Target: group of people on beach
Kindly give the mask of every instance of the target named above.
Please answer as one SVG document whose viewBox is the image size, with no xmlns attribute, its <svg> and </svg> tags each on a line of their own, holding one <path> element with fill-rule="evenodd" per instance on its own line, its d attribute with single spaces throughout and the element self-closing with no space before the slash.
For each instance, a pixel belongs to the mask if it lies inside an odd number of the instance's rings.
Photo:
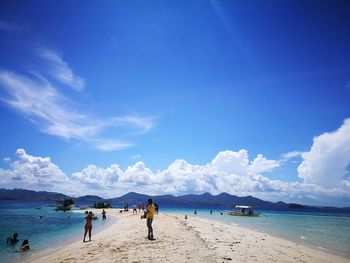
<svg viewBox="0 0 350 263">
<path fill-rule="evenodd" d="M 150 240 L 154 240 L 152 222 L 153 224 L 153 219 L 155 214 L 158 214 L 159 209 L 159 205 L 155 203 L 154 205 L 153 202 L 151 198 L 150 197 L 147 204 L 146 209 L 143 209 L 144 213 L 141 217 L 141 219 L 145 218 L 148 231 L 148 236 L 146 237 Z M 85 218 L 86 222 L 84 228 L 85 230 L 84 235 L 83 242 L 87 242 L 86 239 L 87 233 L 89 236 L 89 240 L 87 241 L 91 241 L 92 221 L 96 219 L 97 219 L 91 211 L 87 212 L 87 216 Z M 105 220 L 106 218 L 106 213 L 107 213 L 103 208 L 102 215 L 102 219 Z M 126 202 L 123 207 L 124 211 L 128 211 L 128 205 Z M 136 205 L 133 205 L 133 214 L 137 213 Z M 140 208 L 142 207 L 143 203 L 139 205 L 139 209 Z M 123 213 L 123 210 L 119 211 Z"/>
<path fill-rule="evenodd" d="M 14 233 L 12 237 L 8 237 L 6 241 L 8 245 L 15 246 L 19 241 L 18 237 L 18 233 Z M 29 250 L 30 248 L 28 239 L 25 239 L 22 243 L 21 247 L 16 251 L 20 252 L 24 252 Z"/>
</svg>

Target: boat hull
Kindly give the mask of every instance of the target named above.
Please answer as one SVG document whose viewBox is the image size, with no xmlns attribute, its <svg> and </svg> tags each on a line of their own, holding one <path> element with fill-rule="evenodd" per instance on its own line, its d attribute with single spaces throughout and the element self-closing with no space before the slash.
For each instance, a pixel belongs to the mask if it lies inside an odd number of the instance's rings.
<svg viewBox="0 0 350 263">
<path fill-rule="evenodd" d="M 236 216 L 241 216 L 254 217 L 258 217 L 260 214 L 259 213 L 249 214 L 242 213 L 238 212 L 229 212 L 229 215 Z"/>
<path fill-rule="evenodd" d="M 71 205 L 67 206 L 56 206 L 56 210 L 61 211 L 67 211 L 71 210 L 74 206 L 75 205 Z"/>
</svg>

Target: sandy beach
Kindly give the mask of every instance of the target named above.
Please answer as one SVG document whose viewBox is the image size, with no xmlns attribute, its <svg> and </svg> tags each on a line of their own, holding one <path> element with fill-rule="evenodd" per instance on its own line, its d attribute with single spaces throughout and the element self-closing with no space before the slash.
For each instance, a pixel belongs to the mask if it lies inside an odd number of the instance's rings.
<svg viewBox="0 0 350 263">
<path fill-rule="evenodd" d="M 108 209 L 108 217 L 112 216 L 118 219 L 116 223 L 97 233 L 93 233 L 91 242 L 82 243 L 83 229 L 81 235 L 81 241 L 70 244 L 50 252 L 44 251 L 31 254 L 26 262 L 131 262 L 221 262 L 324 262 L 335 263 L 350 262 L 350 260 L 316 249 L 239 226 L 198 218 L 190 215 L 186 220 L 183 216 L 173 214 L 163 213 L 156 215 L 153 224 L 155 240 L 151 242 L 146 238 L 147 234 L 146 221 L 140 219 L 140 214 L 132 216 L 132 211 L 120 213 L 118 209 Z M 100 214 L 101 210 L 95 213 Z"/>
</svg>

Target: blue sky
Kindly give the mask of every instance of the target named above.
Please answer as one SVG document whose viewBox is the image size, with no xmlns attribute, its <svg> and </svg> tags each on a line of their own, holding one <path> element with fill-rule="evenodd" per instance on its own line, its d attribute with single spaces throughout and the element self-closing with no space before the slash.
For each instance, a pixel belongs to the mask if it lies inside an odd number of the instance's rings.
<svg viewBox="0 0 350 263">
<path fill-rule="evenodd" d="M 349 179 L 350 149 L 349 127 L 350 109 L 350 34 L 349 3 L 342 1 L 107 1 L 102 4 L 95 1 L 1 1 L 0 12 L 0 157 L 5 160 L 0 164 L 1 187 L 23 187 L 38 190 L 48 189 L 76 194 L 70 186 L 75 185 L 80 193 L 96 193 L 102 196 L 115 196 L 131 191 L 179 194 L 209 192 L 216 194 L 224 191 L 239 195 L 251 194 L 269 200 L 295 201 L 315 204 L 350 205 L 350 183 Z"/>
</svg>

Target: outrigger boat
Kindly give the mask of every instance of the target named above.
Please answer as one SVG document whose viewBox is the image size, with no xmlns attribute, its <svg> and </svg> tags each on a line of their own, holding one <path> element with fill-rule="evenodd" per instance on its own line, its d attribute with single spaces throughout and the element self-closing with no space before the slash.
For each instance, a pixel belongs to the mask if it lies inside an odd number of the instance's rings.
<svg viewBox="0 0 350 263">
<path fill-rule="evenodd" d="M 254 210 L 252 206 L 241 205 L 237 205 L 236 207 L 235 205 L 236 210 L 229 212 L 229 215 L 238 216 L 258 216 L 261 214 L 259 213 L 254 212 Z"/>
<path fill-rule="evenodd" d="M 70 199 L 67 199 L 56 201 L 56 210 L 64 211 L 68 211 L 72 209 L 74 206 L 74 200 L 72 198 L 68 198 Z"/>
</svg>

